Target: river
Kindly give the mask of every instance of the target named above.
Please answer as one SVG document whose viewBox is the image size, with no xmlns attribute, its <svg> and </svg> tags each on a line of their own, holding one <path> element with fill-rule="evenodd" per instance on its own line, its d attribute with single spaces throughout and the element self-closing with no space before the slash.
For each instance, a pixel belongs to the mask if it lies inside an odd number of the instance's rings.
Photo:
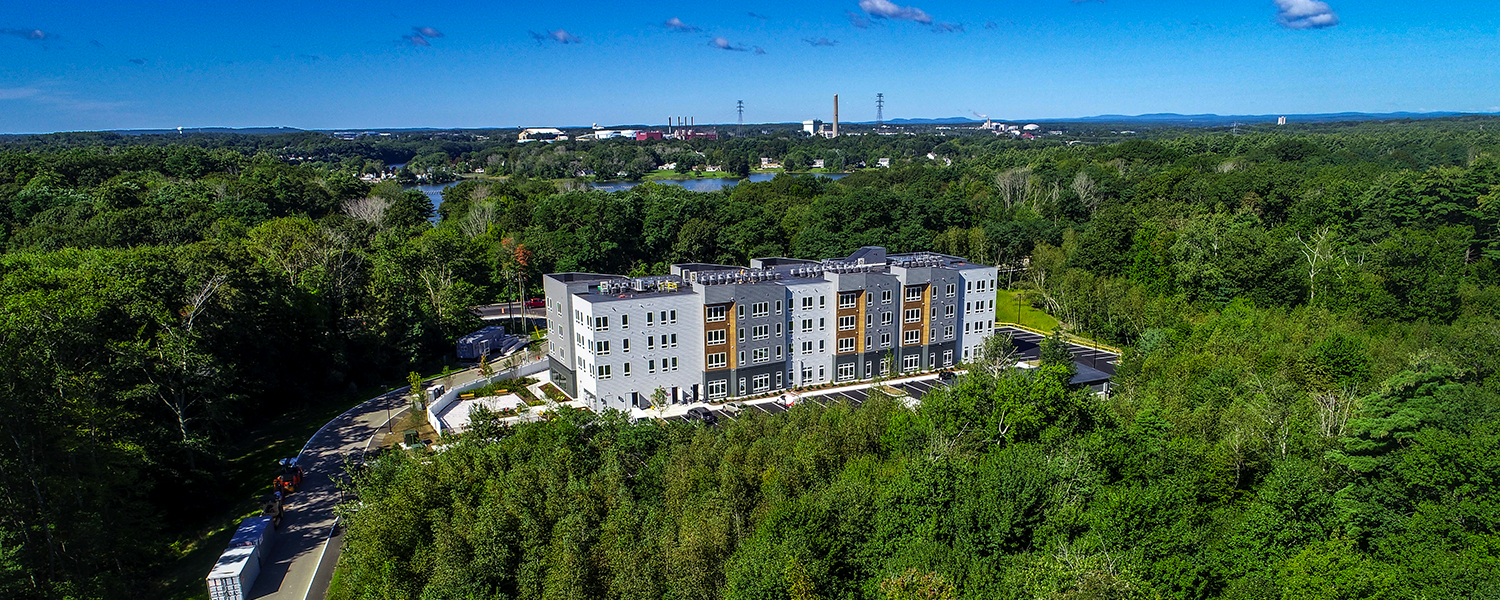
<svg viewBox="0 0 1500 600">
<path fill-rule="evenodd" d="M 696 192 L 711 192 L 734 186 L 742 180 L 737 178 L 713 178 L 709 179 L 673 180 L 655 180 L 656 183 L 677 185 Z M 435 209 L 441 202 L 441 194 L 444 189 L 460 182 L 462 180 L 441 184 L 433 184 L 410 186 L 406 189 L 415 189 L 422 192 L 430 198 Z M 616 181 L 592 183 L 592 189 L 609 192 L 628 190 L 644 182 Z M 755 173 L 748 176 L 748 182 L 762 182 L 772 180 L 777 174 L 773 173 Z M 843 173 L 833 174 L 820 174 L 814 175 L 830 179 L 840 179 L 848 175 Z"/>
</svg>

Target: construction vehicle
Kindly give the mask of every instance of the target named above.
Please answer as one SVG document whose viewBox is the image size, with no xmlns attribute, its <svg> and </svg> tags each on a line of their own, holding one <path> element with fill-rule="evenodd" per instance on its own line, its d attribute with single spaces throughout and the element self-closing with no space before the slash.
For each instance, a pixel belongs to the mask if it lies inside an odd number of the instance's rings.
<svg viewBox="0 0 1500 600">
<path fill-rule="evenodd" d="M 262 503 L 262 516 L 270 517 L 273 529 L 279 528 L 284 518 L 285 514 L 284 495 L 278 490 L 271 495 L 270 499 Z"/>
<path fill-rule="evenodd" d="M 297 463 L 297 458 L 280 459 L 278 463 L 281 467 L 281 472 L 273 482 L 273 490 L 289 494 L 294 493 L 303 481 L 304 470 Z"/>
</svg>

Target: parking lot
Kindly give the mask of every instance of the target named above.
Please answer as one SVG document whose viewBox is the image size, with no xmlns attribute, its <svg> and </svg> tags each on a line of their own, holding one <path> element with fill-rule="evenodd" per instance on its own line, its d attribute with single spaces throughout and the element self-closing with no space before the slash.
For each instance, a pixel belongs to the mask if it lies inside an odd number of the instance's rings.
<svg viewBox="0 0 1500 600">
<path fill-rule="evenodd" d="M 868 399 L 868 389 L 853 389 L 828 392 L 815 392 L 819 395 L 790 395 L 798 403 L 810 403 L 825 407 L 844 402 L 854 408 L 860 407 Z M 1111 351 L 1080 344 L 1070 343 L 1070 348 L 1076 362 L 1086 365 L 1113 376 L 1119 356 Z M 716 420 L 733 420 L 752 411 L 774 414 L 784 413 L 789 409 L 779 400 L 757 400 L 754 404 L 736 403 L 743 407 L 739 415 L 721 406 L 706 406 Z M 1024 330 L 1008 327 L 1001 327 L 996 330 L 998 334 L 1010 334 L 1022 360 L 1037 360 L 1044 336 Z M 889 386 L 904 392 L 911 397 L 919 400 L 936 387 L 944 384 L 935 378 L 928 377 L 919 380 L 888 382 Z M 663 421 L 679 421 L 692 420 L 691 415 L 665 417 Z"/>
</svg>

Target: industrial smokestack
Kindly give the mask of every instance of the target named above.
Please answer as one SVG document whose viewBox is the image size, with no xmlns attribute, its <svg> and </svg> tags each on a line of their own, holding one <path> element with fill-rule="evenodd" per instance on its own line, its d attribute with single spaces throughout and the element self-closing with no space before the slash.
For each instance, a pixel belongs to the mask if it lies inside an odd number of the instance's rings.
<svg viewBox="0 0 1500 600">
<path fill-rule="evenodd" d="M 834 96 L 834 106 L 833 127 L 832 131 L 833 137 L 838 137 L 839 117 L 839 98 L 836 93 Z"/>
</svg>

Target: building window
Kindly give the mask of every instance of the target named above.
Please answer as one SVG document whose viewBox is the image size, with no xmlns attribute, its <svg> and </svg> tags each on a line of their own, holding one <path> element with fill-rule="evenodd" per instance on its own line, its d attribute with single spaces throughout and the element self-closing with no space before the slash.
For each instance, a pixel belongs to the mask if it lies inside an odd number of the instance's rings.
<svg viewBox="0 0 1500 600">
<path fill-rule="evenodd" d="M 746 364 L 745 357 L 745 352 L 742 350 L 737 353 L 737 361 L 738 365 L 742 367 L 742 366 Z"/>
<path fill-rule="evenodd" d="M 743 343 L 745 340 L 745 329 L 740 327 L 737 331 L 737 341 Z"/>
<path fill-rule="evenodd" d="M 677 321 L 677 313 L 674 309 L 669 312 L 670 319 L 670 323 L 675 324 Z"/>
<path fill-rule="evenodd" d="M 874 315 L 873 313 L 866 313 L 866 326 L 868 327 L 873 325 L 873 321 Z"/>
<path fill-rule="evenodd" d="M 726 343 L 727 339 L 727 330 L 711 330 L 706 332 L 706 346 L 718 345 Z"/>
<path fill-rule="evenodd" d="M 950 349 L 944 351 L 943 360 L 944 360 L 943 365 L 945 367 L 953 365 L 953 351 Z"/>
<path fill-rule="evenodd" d="M 881 346 L 887 348 L 891 346 L 891 333 L 882 333 L 881 338 Z"/>
<path fill-rule="evenodd" d="M 627 362 L 623 364 L 623 375 L 627 377 L 631 376 L 631 363 Z"/>
<path fill-rule="evenodd" d="M 813 351 L 813 345 L 811 341 L 803 341 L 802 344 L 802 354 L 811 354 Z"/>
<path fill-rule="evenodd" d="M 608 365 L 598 365 L 597 368 L 598 379 L 602 380 L 611 379 L 611 367 Z"/>
<path fill-rule="evenodd" d="M 930 307 L 930 318 L 936 319 L 938 315 L 938 307 L 935 305 Z"/>
<path fill-rule="evenodd" d="M 826 307 L 826 296 L 819 295 L 818 300 L 818 304 L 820 309 Z"/>
<path fill-rule="evenodd" d="M 671 360 L 671 370 L 674 371 L 678 370 L 678 362 L 677 357 L 673 357 L 669 360 Z"/>
<path fill-rule="evenodd" d="M 947 318 L 951 318 L 955 316 L 955 305 L 945 305 L 944 312 L 944 316 Z"/>
<path fill-rule="evenodd" d="M 928 343 L 932 343 L 937 336 L 937 330 L 935 326 L 929 329 Z"/>
<path fill-rule="evenodd" d="M 620 315 L 621 327 L 623 329 L 629 329 L 629 324 L 628 315 Z"/>
<path fill-rule="evenodd" d="M 825 340 L 818 340 L 818 349 L 820 353 L 825 351 L 826 347 L 825 344 Z"/>
<path fill-rule="evenodd" d="M 921 322 L 920 309 L 904 309 L 904 322 L 908 323 Z"/>
<path fill-rule="evenodd" d="M 969 292 L 975 291 L 973 289 L 973 281 L 967 281 L 966 284 L 966 291 Z"/>
<path fill-rule="evenodd" d="M 595 349 L 597 355 L 606 355 L 610 353 L 610 345 L 608 341 L 597 341 L 595 344 L 596 348 Z"/>
<path fill-rule="evenodd" d="M 888 311 L 882 313 L 881 320 L 881 325 L 891 325 L 893 322 L 893 313 Z"/>
<path fill-rule="evenodd" d="M 654 374 L 656 371 L 656 360 L 648 360 L 648 374 Z"/>
<path fill-rule="evenodd" d="M 737 305 L 736 310 L 737 318 L 742 320 L 745 316 L 745 307 L 742 305 Z"/>
<path fill-rule="evenodd" d="M 782 347 L 779 343 L 775 347 L 776 360 L 782 360 Z"/>
<path fill-rule="evenodd" d="M 630 340 L 627 338 L 622 340 L 622 351 L 628 353 L 630 350 Z"/>
<path fill-rule="evenodd" d="M 775 304 L 775 311 L 779 316 L 782 312 L 782 301 L 778 300 Z"/>
<path fill-rule="evenodd" d="M 602 317 L 594 317 L 594 329 L 597 331 L 606 331 L 609 329 L 608 320 L 608 316 Z"/>
<path fill-rule="evenodd" d="M 805 310 L 811 310 L 813 306 L 813 298 L 810 296 L 801 299 L 802 309 Z"/>
<path fill-rule="evenodd" d="M 944 335 L 945 339 L 952 339 L 954 336 L 954 327 L 950 325 L 944 327 Z"/>
<path fill-rule="evenodd" d="M 956 284 L 950 283 L 946 287 L 946 297 L 951 298 L 956 296 Z"/>
<path fill-rule="evenodd" d="M 751 309 L 751 317 L 763 317 L 769 315 L 770 302 L 761 302 L 752 304 Z"/>
<path fill-rule="evenodd" d="M 654 326 L 654 314 L 648 311 L 646 314 L 646 326 Z"/>
<path fill-rule="evenodd" d="M 706 307 L 705 322 L 712 322 L 725 321 L 727 317 L 726 314 L 726 310 L 724 306 L 713 306 L 709 307 Z M 650 316 L 648 312 L 648 325 L 650 320 Z"/>
<path fill-rule="evenodd" d="M 670 335 L 670 347 L 676 348 L 678 344 L 677 335 L 675 333 Z"/>
<path fill-rule="evenodd" d="M 837 371 L 837 377 L 839 381 L 844 381 L 853 380 L 855 377 L 855 363 L 838 364 Z"/>
<path fill-rule="evenodd" d="M 738 394 L 742 395 L 746 394 L 746 379 L 742 377 L 738 379 Z"/>
<path fill-rule="evenodd" d="M 718 380 L 707 383 L 707 396 L 710 398 L 721 398 L 727 395 L 727 380 Z"/>
<path fill-rule="evenodd" d="M 837 352 L 841 353 L 852 352 L 855 350 L 856 338 L 842 338 L 838 339 Z"/>
<path fill-rule="evenodd" d="M 871 347 L 872 343 L 872 337 L 867 335 L 865 338 L 865 348 L 867 352 L 870 347 Z"/>
<path fill-rule="evenodd" d="M 857 327 L 856 316 L 852 315 L 839 317 L 838 328 L 841 331 L 853 330 Z"/>
<path fill-rule="evenodd" d="M 922 290 L 920 286 L 907 286 L 905 289 L 905 294 L 904 298 L 906 302 L 918 302 L 921 300 Z"/>
<path fill-rule="evenodd" d="M 662 334 L 660 337 L 660 345 L 663 349 L 668 347 L 668 335 Z"/>
<path fill-rule="evenodd" d="M 575 339 L 577 346 L 581 347 L 585 347 L 584 337 L 580 333 L 575 333 Z"/>
<path fill-rule="evenodd" d="M 839 294 L 839 303 L 838 307 L 841 309 L 845 309 L 854 308 L 856 305 L 856 294 L 853 292 L 844 292 Z"/>
<path fill-rule="evenodd" d="M 813 329 L 813 323 L 812 319 L 804 319 L 802 322 L 802 332 L 811 332 Z"/>
<path fill-rule="evenodd" d="M 802 381 L 804 385 L 811 381 L 813 378 L 813 372 L 811 368 L 807 367 L 802 370 Z"/>
<path fill-rule="evenodd" d="M 919 370 L 921 367 L 921 359 L 920 354 L 911 354 L 903 357 L 903 372 L 909 372 Z"/>
<path fill-rule="evenodd" d="M 920 343 L 920 330 L 908 330 L 903 332 L 903 345 L 912 345 Z"/>
<path fill-rule="evenodd" d="M 892 300 L 891 290 L 882 290 L 881 298 L 883 304 L 889 304 Z"/>
<path fill-rule="evenodd" d="M 757 363 L 767 362 L 770 358 L 770 347 L 764 347 L 762 348 L 756 348 L 752 350 L 752 362 Z"/>
<path fill-rule="evenodd" d="M 655 336 L 647 336 L 646 338 L 648 345 L 648 350 L 653 350 L 655 347 Z"/>
<path fill-rule="evenodd" d="M 775 384 L 778 389 L 783 387 L 783 372 L 778 370 L 775 374 L 776 380 Z"/>
<path fill-rule="evenodd" d="M 782 324 L 778 321 L 775 326 L 775 335 L 779 338 L 782 334 Z"/>
<path fill-rule="evenodd" d="M 581 324 L 583 323 L 583 318 L 582 314 L 580 310 L 575 309 L 575 322 Z"/>
<path fill-rule="evenodd" d="M 753 385 L 753 391 L 758 392 L 762 392 L 770 389 L 770 373 L 755 376 L 752 381 Z"/>
<path fill-rule="evenodd" d="M 770 325 L 759 325 L 751 328 L 752 339 L 758 340 L 762 339 L 766 339 L 770 337 Z"/>
<path fill-rule="evenodd" d="M 727 368 L 727 353 L 720 352 L 720 353 L 707 354 L 706 361 L 707 368 L 711 370 L 716 369 Z"/>
<path fill-rule="evenodd" d="M 818 328 L 820 331 L 826 328 L 826 318 L 818 318 Z"/>
</svg>

